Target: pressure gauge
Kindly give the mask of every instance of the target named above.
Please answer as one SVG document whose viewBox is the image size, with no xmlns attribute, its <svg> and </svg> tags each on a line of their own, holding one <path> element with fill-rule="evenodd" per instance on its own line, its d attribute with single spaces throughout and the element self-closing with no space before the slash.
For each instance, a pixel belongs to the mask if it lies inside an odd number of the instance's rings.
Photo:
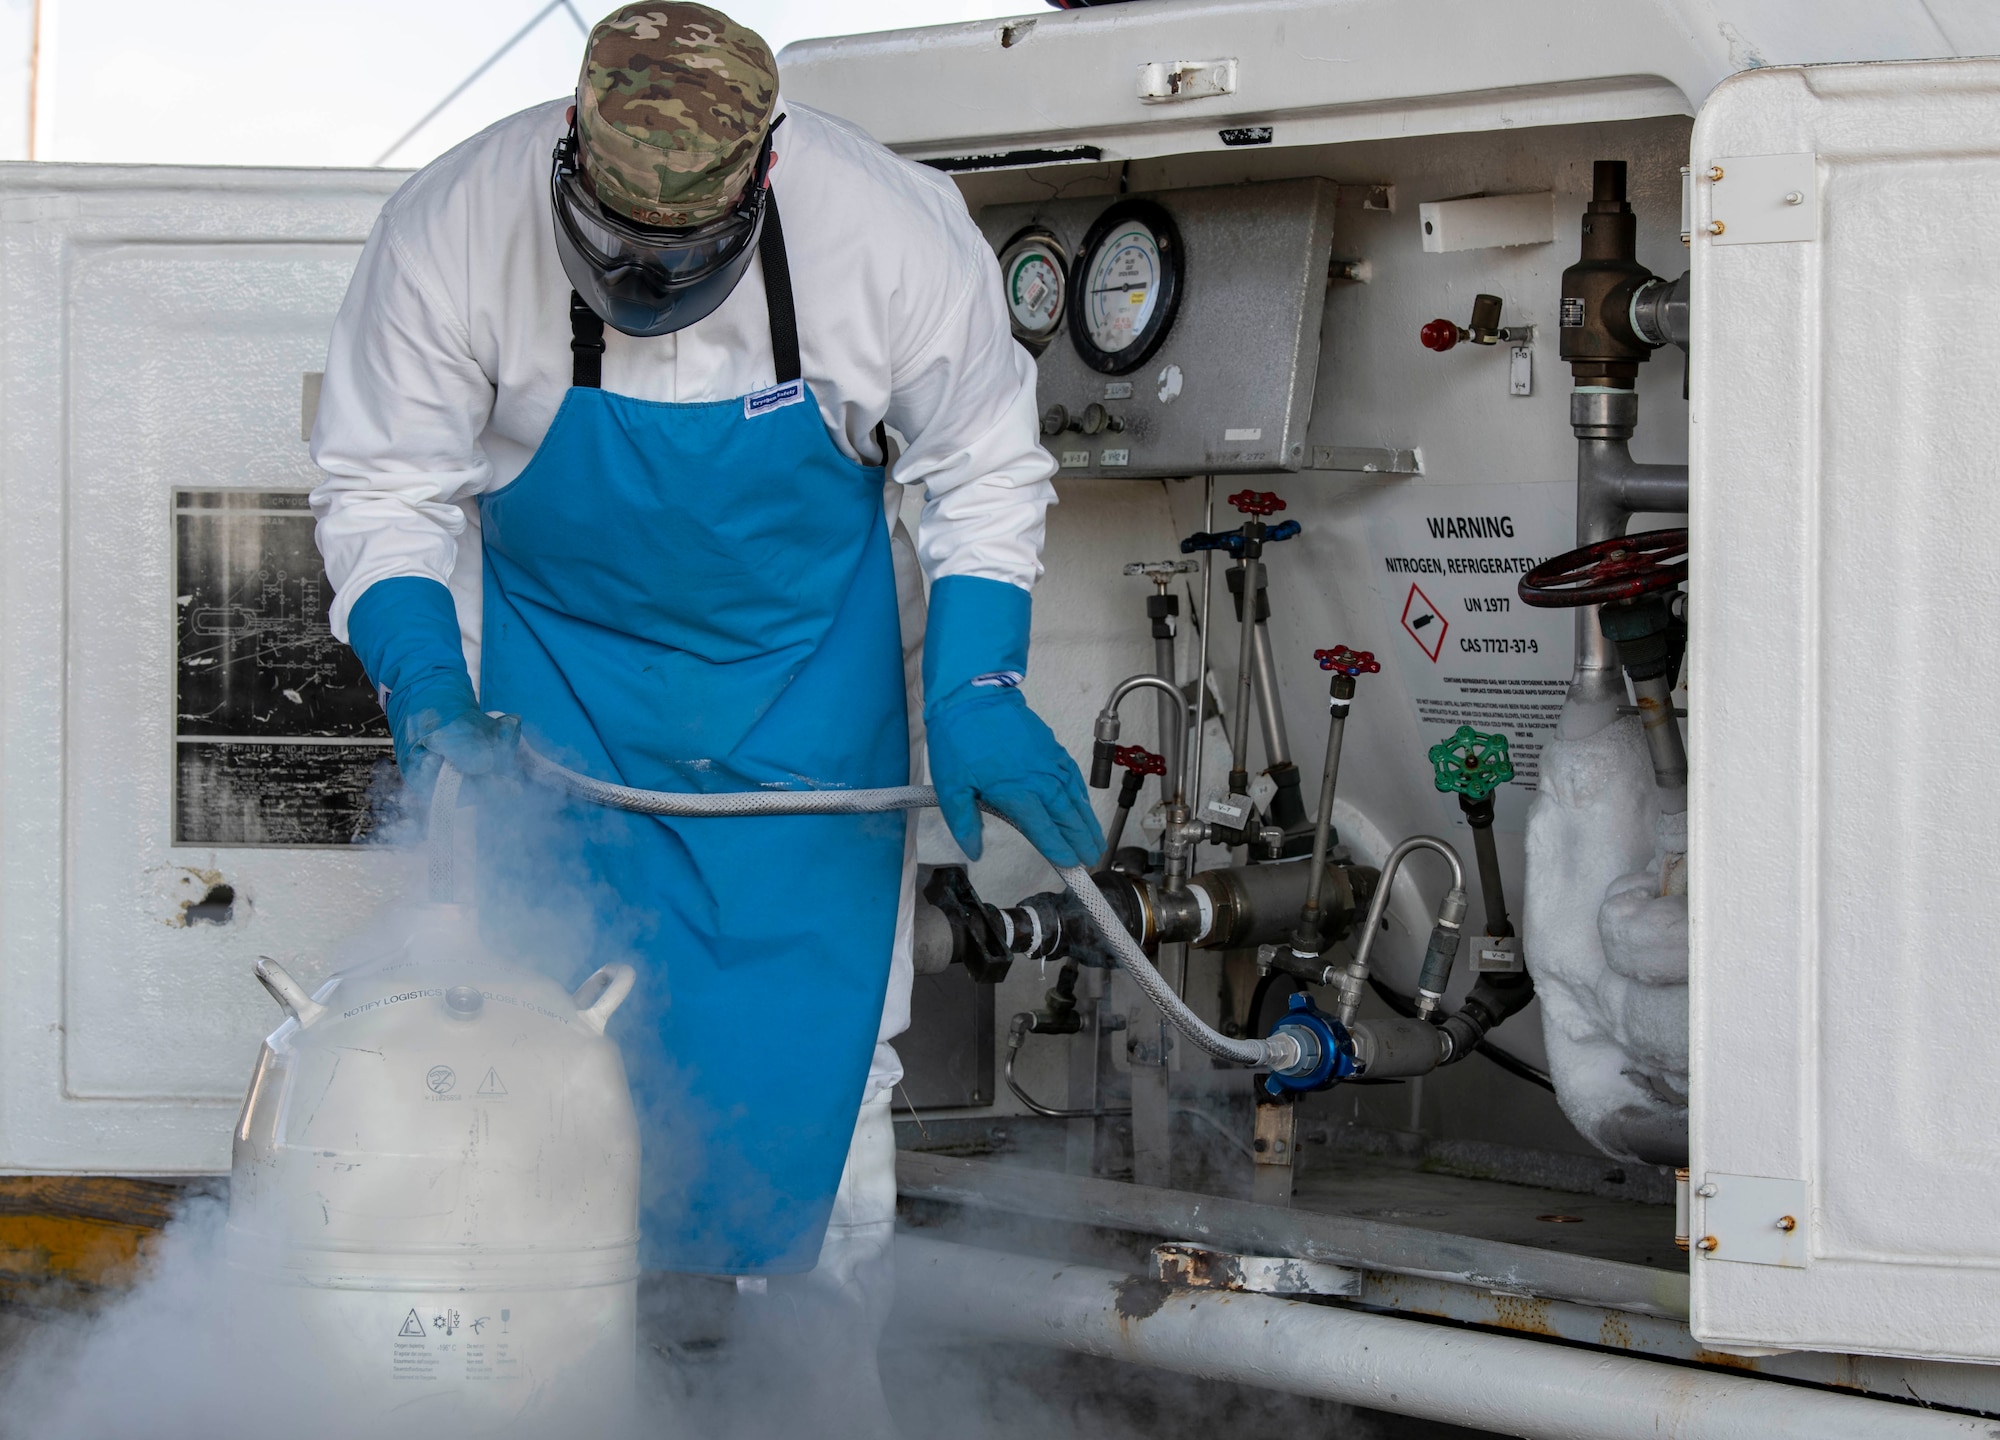
<svg viewBox="0 0 2000 1440">
<path fill-rule="evenodd" d="M 1056 238 L 1044 228 L 1031 227 L 1016 234 L 1000 252 L 1004 291 L 1014 336 L 1038 355 L 1058 331 L 1065 313 L 1067 297 L 1067 256 Z"/>
<path fill-rule="evenodd" d="M 1182 242 L 1171 216 L 1160 206 L 1148 200 L 1130 199 L 1115 203 L 1098 217 L 1085 236 L 1076 270 L 1078 293 L 1070 306 L 1069 329 L 1077 353 L 1089 367 L 1107 374 L 1126 374 L 1144 364 L 1165 340 L 1175 317 L 1183 284 Z"/>
</svg>

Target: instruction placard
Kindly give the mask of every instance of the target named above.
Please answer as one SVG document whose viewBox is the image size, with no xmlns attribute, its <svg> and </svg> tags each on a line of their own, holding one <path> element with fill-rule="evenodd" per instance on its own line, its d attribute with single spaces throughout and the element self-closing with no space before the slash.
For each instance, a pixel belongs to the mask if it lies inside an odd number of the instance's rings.
<svg viewBox="0 0 2000 1440">
<path fill-rule="evenodd" d="M 387 726 L 372 686 L 354 653 L 331 634 L 328 623 L 332 592 L 314 542 L 314 520 L 305 492 L 277 490 L 188 490 L 175 494 L 173 536 L 176 595 L 174 838 L 175 844 L 269 848 L 349 845 L 365 839 L 373 821 L 373 786 L 392 758 Z"/>
<path fill-rule="evenodd" d="M 1559 482 L 1527 485 L 1411 485 L 1384 499 L 1370 523 L 1378 590 L 1387 608 L 1397 670 L 1415 705 L 1420 735 L 1430 744 L 1444 739 L 1460 725 L 1507 735 L 1516 778 L 1501 790 L 1496 820 L 1503 828 L 1518 829 L 1538 779 L 1540 754 L 1558 721 L 1572 666 L 1575 612 L 1532 609 L 1517 598 L 1520 577 L 1544 559 L 1573 548 L 1574 485 Z"/>
</svg>

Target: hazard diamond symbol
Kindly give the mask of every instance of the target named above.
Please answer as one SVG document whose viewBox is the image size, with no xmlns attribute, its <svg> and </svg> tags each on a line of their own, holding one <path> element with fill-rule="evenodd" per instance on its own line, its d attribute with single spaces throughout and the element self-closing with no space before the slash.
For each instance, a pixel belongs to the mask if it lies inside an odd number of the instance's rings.
<svg viewBox="0 0 2000 1440">
<path fill-rule="evenodd" d="M 1412 583 L 1402 614 L 1402 625 L 1419 646 L 1434 663 L 1438 661 L 1449 624 L 1418 586 Z"/>
</svg>

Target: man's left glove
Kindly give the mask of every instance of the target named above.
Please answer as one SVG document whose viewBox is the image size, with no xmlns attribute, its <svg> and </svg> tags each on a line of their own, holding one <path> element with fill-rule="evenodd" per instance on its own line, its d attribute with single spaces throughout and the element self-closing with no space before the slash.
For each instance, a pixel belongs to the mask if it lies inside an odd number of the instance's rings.
<svg viewBox="0 0 2000 1440">
<path fill-rule="evenodd" d="M 1018 688 L 1025 673 L 1031 603 L 1027 591 L 1005 582 L 953 575 L 936 581 L 931 590 L 923 665 L 927 746 L 932 780 L 946 824 L 970 860 L 982 853 L 980 802 L 990 806 L 1013 825 L 1054 865 L 1095 866 L 1105 843 L 1080 772 L 1044 722 L 1027 705 Z"/>
<path fill-rule="evenodd" d="M 515 774 L 521 723 L 513 716 L 489 716 L 479 709 L 464 659 L 455 607 L 448 588 L 428 578 L 395 577 L 373 583 L 353 606 L 347 622 L 351 644 L 380 693 L 390 724 L 397 762 L 406 783 L 420 803 L 427 803 L 444 760 L 468 777 Z"/>
</svg>

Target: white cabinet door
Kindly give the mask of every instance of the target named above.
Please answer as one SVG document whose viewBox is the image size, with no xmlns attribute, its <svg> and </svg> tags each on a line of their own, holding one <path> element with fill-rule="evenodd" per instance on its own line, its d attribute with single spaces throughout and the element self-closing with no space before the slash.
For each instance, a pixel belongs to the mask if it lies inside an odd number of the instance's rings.
<svg viewBox="0 0 2000 1440">
<path fill-rule="evenodd" d="M 1713 1343 L 2000 1360 L 2000 786 L 2000 61 L 1965 60 L 1756 70 L 1724 82 L 1705 103 L 1693 135 L 1692 591 L 1691 595 L 1693 1180 L 1698 1189 L 1692 1266 L 1695 1333 Z"/>
<path fill-rule="evenodd" d="M 232 1125 L 260 1036 L 281 1016 L 251 976 L 259 953 L 287 957 L 316 974 L 331 942 L 371 911 L 392 880 L 396 857 L 349 842 L 382 733 L 355 695 L 350 658 L 323 633 L 324 587 L 302 498 L 315 479 L 301 436 L 302 376 L 322 369 L 330 324 L 376 210 L 402 177 L 387 173 L 0 166 L 0 518 L 5 540 L 0 599 L 0 1169 L 140 1174 L 225 1171 Z"/>
</svg>

